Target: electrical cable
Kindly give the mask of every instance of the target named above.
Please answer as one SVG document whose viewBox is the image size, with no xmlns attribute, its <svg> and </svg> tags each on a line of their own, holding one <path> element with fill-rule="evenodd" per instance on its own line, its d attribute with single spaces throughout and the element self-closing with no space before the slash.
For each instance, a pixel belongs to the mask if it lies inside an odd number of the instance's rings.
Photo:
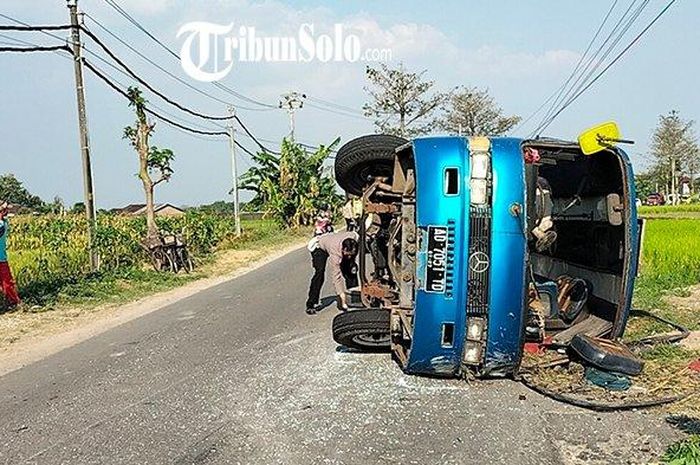
<svg viewBox="0 0 700 465">
<path fill-rule="evenodd" d="M 154 103 L 149 101 L 148 106 L 182 124 L 199 129 L 205 130 L 209 130 L 210 128 L 199 123 L 185 120 L 180 116 L 174 114 Z M 104 75 L 123 88 L 128 88 L 129 86 L 93 63 L 90 64 Z M 226 129 L 226 127 L 216 122 L 208 123 L 221 129 Z M 122 70 L 116 68 L 117 72 Z M 211 140 L 209 137 L 205 140 Z M 109 65 L 109 62 L 105 63 Z M 203 136 L 202 139 L 205 139 Z"/>
<path fill-rule="evenodd" d="M 360 116 L 365 116 L 363 112 L 359 110 L 339 104 L 323 99 L 307 95 L 305 99 L 340 110 L 349 113 L 356 114 Z"/>
<path fill-rule="evenodd" d="M 636 401 L 616 403 L 605 403 L 586 400 L 560 393 L 535 383 L 528 377 L 529 373 L 525 372 L 520 375 L 518 380 L 524 385 L 533 391 L 557 401 L 596 411 L 619 411 L 655 407 L 680 401 L 691 397 L 700 394 L 700 389 L 685 394 L 641 401 Z M 659 335 L 647 337 L 629 344 L 630 347 L 638 347 L 677 342 L 687 337 L 691 333 L 688 329 L 679 324 L 653 314 L 645 310 L 634 309 L 629 313 L 633 316 L 648 317 L 668 325 L 676 329 L 677 333 Z"/>
<path fill-rule="evenodd" d="M 186 112 L 204 119 L 215 120 L 226 120 L 235 119 L 250 138 L 254 140 L 259 147 L 264 151 L 273 152 L 260 143 L 254 135 L 237 115 L 222 117 L 214 117 L 195 112 L 170 99 L 163 94 L 156 90 L 146 82 L 138 76 L 122 61 L 93 33 L 84 27 L 80 28 L 96 43 L 133 78 L 164 100 L 174 106 Z"/>
<path fill-rule="evenodd" d="M 179 82 L 192 90 L 217 102 L 226 105 L 231 105 L 231 102 L 224 100 L 201 89 L 195 86 L 171 72 L 142 53 L 137 49 L 110 30 L 90 14 L 84 12 L 85 16 L 89 19 L 102 30 L 126 47 L 141 58 L 175 80 Z M 266 111 L 267 109 L 256 108 L 237 105 L 234 108 L 250 111 Z"/>
<path fill-rule="evenodd" d="M 239 124 L 243 129 L 248 136 L 264 151 L 274 153 L 274 152 L 267 148 L 258 140 L 241 120 L 237 115 L 232 116 Z"/>
<path fill-rule="evenodd" d="M 99 46 L 111 58 L 116 62 L 137 81 L 152 92 L 168 103 L 176 107 L 185 112 L 203 119 L 220 121 L 232 119 L 232 116 L 214 116 L 208 115 L 192 110 L 173 100 L 151 86 L 150 84 L 140 77 L 132 70 L 120 59 L 93 33 L 88 29 L 81 26 L 81 30 Z"/>
<path fill-rule="evenodd" d="M 311 102 L 305 102 L 305 106 L 311 107 L 319 110 L 328 112 L 347 117 L 359 119 L 367 121 L 366 117 L 355 114 L 352 114 L 333 109 L 320 106 L 315 104 Z"/>
<path fill-rule="evenodd" d="M 559 98 L 564 90 L 579 69 L 584 59 L 592 47 L 593 44 L 596 40 L 616 6 L 619 0 L 615 0 L 606 14 L 591 40 L 589 42 L 584 52 L 580 57 L 572 72 L 563 84 L 556 90 L 533 112 L 518 124 L 512 131 L 514 132 L 526 124 L 537 114 L 556 96 L 555 103 Z M 557 105 L 553 102 L 553 106 Z"/>
<path fill-rule="evenodd" d="M 558 105 L 562 104 L 585 85 L 591 77 L 600 67 L 605 60 L 616 47 L 639 17 L 648 4 L 650 0 L 644 0 L 631 15 L 625 23 L 625 18 L 637 0 L 633 1 L 613 29 L 586 64 L 581 73 L 571 86 L 563 95 L 562 99 L 554 103 L 534 133 L 540 134 L 542 125 L 546 124 Z M 603 53 L 603 48 L 612 40 L 607 48 Z"/>
<path fill-rule="evenodd" d="M 105 2 L 133 25 L 145 34 L 179 62 L 180 58 L 178 54 L 151 33 L 130 15 L 112 0 L 105 0 Z M 212 84 L 221 89 L 242 100 L 265 107 L 268 109 L 279 109 L 276 105 L 265 103 L 244 95 L 218 82 L 214 82 Z"/>
<path fill-rule="evenodd" d="M 24 47 L 0 47 L 0 52 L 16 52 L 20 53 L 33 52 L 55 52 L 60 50 L 67 51 L 71 51 L 68 47 L 64 45 L 60 46 L 46 46 Z"/>
<path fill-rule="evenodd" d="M 221 131 L 204 131 L 192 128 L 174 121 L 145 106 L 144 110 L 159 119 L 171 125 L 195 134 L 217 136 L 228 136 L 228 133 Z M 111 88 L 128 100 L 131 101 L 131 99 L 127 93 L 89 62 L 83 58 L 84 65 Z"/>
<path fill-rule="evenodd" d="M 617 54 L 610 63 L 606 66 L 589 82 L 577 92 L 556 112 L 537 130 L 541 133 L 544 130 L 567 108 L 584 93 L 608 71 L 616 62 L 620 60 L 631 47 L 644 36 L 649 29 L 663 16 L 676 1 L 677 0 L 671 0 L 652 20 L 645 28 L 636 35 L 630 43 Z"/>
<path fill-rule="evenodd" d="M 57 30 L 67 30 L 72 29 L 72 25 L 45 25 L 39 26 L 23 25 L 19 26 L 5 25 L 0 25 L 0 31 L 34 31 Z M 2 15 L 3 17 L 7 18 L 6 16 Z"/>
<path fill-rule="evenodd" d="M 17 24 L 27 27 L 34 27 L 29 24 L 4 14 L 0 12 L 0 17 L 11 21 Z M 66 39 L 64 38 L 42 29 L 39 29 L 38 32 L 48 36 L 59 40 L 65 43 Z M 70 25 L 69 28 L 73 28 Z"/>
<path fill-rule="evenodd" d="M 638 0 L 632 0 L 621 16 L 613 26 L 603 41 L 588 59 L 582 69 L 579 67 L 595 41 L 590 42 L 586 52 L 582 56 L 571 75 L 557 93 L 557 97 L 552 103 L 537 127 L 532 133 L 537 133 L 539 126 L 551 116 L 551 115 L 558 107 L 569 95 L 570 90 L 575 87 L 581 80 L 584 75 L 590 68 L 593 63 L 599 56 L 603 49 L 613 37 L 617 34 L 619 29 Z M 569 89 L 566 88 L 580 68 L 580 74 L 571 85 Z M 601 29 L 607 21 L 608 16 L 607 14 L 604 21 L 601 25 Z M 599 35 L 599 31 L 597 31 L 595 38 Z M 612 8 L 609 11 L 610 15 L 613 10 Z M 644 0 L 647 2 L 650 0 Z"/>
<path fill-rule="evenodd" d="M 520 382 L 530 389 L 538 393 L 554 400 L 590 410 L 604 412 L 629 410 L 654 407 L 668 404 L 680 401 L 695 395 L 700 391 L 694 391 L 686 394 L 645 401 L 637 401 L 606 404 L 577 398 L 548 389 L 534 383 L 525 375 L 520 377 Z"/>
</svg>

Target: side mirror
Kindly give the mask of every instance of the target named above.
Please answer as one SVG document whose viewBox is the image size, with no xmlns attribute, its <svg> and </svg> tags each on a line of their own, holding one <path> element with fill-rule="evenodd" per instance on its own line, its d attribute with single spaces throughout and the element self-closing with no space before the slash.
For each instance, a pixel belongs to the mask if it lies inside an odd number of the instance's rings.
<svg viewBox="0 0 700 465">
<path fill-rule="evenodd" d="M 615 147 L 617 143 L 634 143 L 633 141 L 621 139 L 620 130 L 615 122 L 610 121 L 589 129 L 581 133 L 578 138 L 578 142 L 583 154 L 588 155 L 594 154 L 609 148 Z"/>
</svg>

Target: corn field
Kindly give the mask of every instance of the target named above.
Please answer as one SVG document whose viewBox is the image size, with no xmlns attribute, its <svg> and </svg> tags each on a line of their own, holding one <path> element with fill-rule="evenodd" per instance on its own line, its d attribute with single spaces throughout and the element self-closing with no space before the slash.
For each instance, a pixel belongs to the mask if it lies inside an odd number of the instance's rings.
<svg viewBox="0 0 700 465">
<path fill-rule="evenodd" d="M 65 286 L 78 283 L 88 277 L 98 279 L 105 273 L 145 267 L 148 257 L 139 245 L 146 232 L 145 218 L 105 215 L 98 215 L 95 242 L 100 264 L 99 274 L 91 277 L 87 235 L 87 223 L 83 215 L 53 216 L 21 216 L 12 219 L 8 243 L 9 260 L 22 297 L 31 302 L 42 302 Z M 229 216 L 189 212 L 181 217 L 157 218 L 161 230 L 182 235 L 195 258 L 202 258 L 224 243 L 233 242 L 234 220 Z M 260 222 L 245 222 L 249 231 L 268 227 Z"/>
</svg>

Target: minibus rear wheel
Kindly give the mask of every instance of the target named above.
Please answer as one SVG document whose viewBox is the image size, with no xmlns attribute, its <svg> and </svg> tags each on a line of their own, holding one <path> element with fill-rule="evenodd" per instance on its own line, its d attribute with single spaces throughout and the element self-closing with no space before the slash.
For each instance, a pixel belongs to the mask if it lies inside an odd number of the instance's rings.
<svg viewBox="0 0 700 465">
<path fill-rule="evenodd" d="M 359 137 L 348 142 L 339 149 L 335 161 L 335 175 L 337 183 L 348 193 L 358 196 L 362 196 L 364 188 L 368 186 L 374 177 L 392 177 L 393 171 L 395 150 L 409 141 L 397 136 L 381 134 L 373 134 Z"/>
<path fill-rule="evenodd" d="M 351 349 L 363 352 L 388 352 L 391 346 L 390 329 L 390 310 L 375 308 L 367 309 L 352 310 L 339 314 L 334 318 L 332 328 L 334 340 L 339 344 Z"/>
</svg>

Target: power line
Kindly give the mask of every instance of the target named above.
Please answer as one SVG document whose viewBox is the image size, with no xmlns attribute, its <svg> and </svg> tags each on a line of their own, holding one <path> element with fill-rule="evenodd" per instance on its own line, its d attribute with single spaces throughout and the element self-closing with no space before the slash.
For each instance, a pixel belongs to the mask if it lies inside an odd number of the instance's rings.
<svg viewBox="0 0 700 465">
<path fill-rule="evenodd" d="M 567 87 L 576 76 L 593 45 L 599 36 L 615 8 L 619 0 L 615 0 L 601 22 L 594 35 L 589 42 L 584 52 L 579 59 L 576 65 L 566 80 L 555 93 L 557 94 L 549 109 L 545 114 L 543 121 L 547 119 L 556 109 L 559 104 L 567 97 L 563 95 L 567 90 Z M 581 70 L 581 74 L 572 86 L 575 86 L 578 81 L 610 38 L 615 32 L 637 0 L 632 0 L 627 9 L 612 28 L 604 42 L 600 46 L 592 55 Z"/>
<path fill-rule="evenodd" d="M 326 100 L 319 98 L 307 95 L 307 100 L 323 105 L 340 110 L 347 113 L 356 114 L 359 116 L 365 116 L 362 111 Z"/>
<path fill-rule="evenodd" d="M 554 102 L 537 127 L 530 135 L 538 134 L 542 131 L 544 126 L 556 111 L 558 106 L 568 101 L 570 97 L 587 84 L 589 80 L 622 39 L 627 32 L 639 17 L 644 9 L 648 4 L 650 0 L 642 0 L 641 4 L 633 12 L 632 10 L 638 0 L 633 0 L 613 27 L 604 40 L 593 54 L 588 60 L 578 76 L 570 87 L 566 91 L 561 98 Z"/>
<path fill-rule="evenodd" d="M 158 113 L 144 106 L 144 110 L 159 119 L 171 125 L 195 134 L 217 136 L 229 136 L 225 131 L 205 131 L 192 128 L 183 124 L 181 124 Z M 127 93 L 94 66 L 88 60 L 83 60 L 86 67 L 101 80 L 118 93 L 131 102 L 131 99 Z"/>
<path fill-rule="evenodd" d="M 179 62 L 180 58 L 179 55 L 144 27 L 121 7 L 112 0 L 105 0 L 105 2 L 137 28 L 145 34 Z M 221 89 L 242 100 L 265 107 L 269 109 L 278 109 L 275 105 L 265 103 L 244 95 L 218 82 L 212 84 Z"/>
<path fill-rule="evenodd" d="M 635 5 L 638 0 L 633 0 L 627 9 L 603 42 L 596 51 L 590 58 L 575 81 L 564 94 L 562 98 L 556 102 L 552 106 L 539 125 L 545 124 L 560 104 L 567 101 L 570 97 L 587 84 L 592 75 L 599 69 L 602 64 L 619 43 L 631 27 L 637 20 L 648 4 L 650 0 L 643 0 L 639 6 L 633 11 L 627 20 L 627 16 Z M 534 131 L 538 133 L 542 129 L 539 127 Z M 610 41 L 610 43 L 604 51 L 603 50 Z"/>
<path fill-rule="evenodd" d="M 0 52 L 15 52 L 19 53 L 36 52 L 55 52 L 60 50 L 65 51 L 71 51 L 68 47 L 64 45 L 60 46 L 45 46 L 23 47 L 0 47 Z"/>
<path fill-rule="evenodd" d="M 588 82 L 591 77 L 601 66 L 608 57 L 614 50 L 640 16 L 645 8 L 648 6 L 650 0 L 644 0 L 622 28 L 612 42 L 599 58 L 592 68 L 581 78 L 568 90 L 562 101 L 564 101 L 583 87 Z M 605 45 L 605 41 L 601 46 L 599 50 Z"/>
<path fill-rule="evenodd" d="M 323 107 L 319 105 L 315 104 L 311 102 L 307 102 L 306 105 L 313 108 L 342 116 L 363 120 L 367 120 L 367 118 L 356 114 L 352 114 L 334 109 Z"/>
<path fill-rule="evenodd" d="M 89 37 L 111 58 L 116 62 L 125 70 L 137 81 L 145 87 L 168 103 L 176 107 L 185 112 L 203 119 L 222 121 L 231 119 L 231 116 L 214 116 L 203 114 L 193 110 L 173 100 L 151 86 L 150 84 L 140 77 L 132 70 L 93 33 L 86 28 L 82 27 L 80 28 Z"/>
<path fill-rule="evenodd" d="M 615 0 L 600 24 L 591 40 L 589 42 L 584 52 L 580 57 L 572 72 L 563 84 L 556 90 L 533 112 L 518 124 L 513 130 L 514 133 L 516 131 L 521 127 L 525 125 L 537 114 L 556 96 L 555 102 L 558 100 L 564 90 L 579 69 L 584 59 L 592 47 L 593 44 L 599 35 L 619 0 Z M 553 105 L 557 105 L 554 102 Z"/>
<path fill-rule="evenodd" d="M 639 32 L 629 44 L 604 68 L 587 84 L 574 95 L 554 114 L 548 120 L 539 130 L 542 131 L 548 127 L 557 117 L 581 95 L 587 90 L 611 68 L 654 24 L 663 16 L 676 1 L 677 0 L 671 0 L 652 20 L 643 30 Z"/>
<path fill-rule="evenodd" d="M 0 13 L 0 17 L 29 28 L 34 27 L 29 24 L 11 17 L 7 15 Z M 37 31 L 48 36 L 55 38 L 63 42 L 67 41 L 66 39 L 51 33 L 44 29 L 38 29 Z M 69 30 L 73 26 L 68 26 Z"/>
<path fill-rule="evenodd" d="M 108 61 L 96 53 L 86 48 L 84 50 L 93 56 L 123 75 L 128 78 L 139 82 L 133 75 L 127 72 Z M 235 119 L 244 130 L 247 136 L 256 142 L 256 143 L 263 151 L 267 151 L 271 153 L 278 154 L 280 153 L 271 150 L 262 145 L 252 132 L 246 126 L 239 117 L 235 116 Z M 172 118 L 177 119 L 177 117 L 151 102 L 150 106 L 158 109 L 160 113 L 166 114 Z M 188 121 L 189 126 L 195 126 L 206 130 L 202 132 L 211 132 L 202 126 Z M 107 77 L 106 73 L 94 65 L 90 64 L 95 68 L 105 77 Z M 28 42 L 17 39 L 14 39 L 21 43 L 28 45 L 35 45 Z M 61 46 L 61 50 L 66 51 L 72 54 L 70 50 L 65 46 Z M 181 130 L 184 130 L 184 124 L 180 123 L 180 126 L 173 126 Z M 224 127 L 212 121 L 213 124 L 221 129 L 224 129 Z M 118 82 L 114 77 L 110 77 L 111 80 Z M 8 36 L 4 36 L 7 38 L 13 39 Z M 122 83 L 118 83 L 125 87 Z"/>
<path fill-rule="evenodd" d="M 274 153 L 273 151 L 265 147 L 253 134 L 236 114 L 233 117 L 243 129 L 248 136 L 264 151 Z"/>
<path fill-rule="evenodd" d="M 210 128 L 201 124 L 191 121 L 184 120 L 181 116 L 172 113 L 160 106 L 154 103 L 149 101 L 147 106 L 154 108 L 159 112 L 184 125 L 204 130 L 209 130 Z M 92 63 L 93 68 L 94 67 L 104 75 L 123 88 L 128 88 L 130 84 L 126 84 L 108 73 L 102 68 Z M 208 123 L 221 129 L 225 129 L 225 126 L 222 125 L 215 122 Z M 199 137 L 206 140 L 212 140 L 209 138 Z M 118 72 L 122 70 L 115 68 Z M 111 63 L 107 62 L 105 63 L 109 65 Z M 124 73 L 127 78 L 130 77 Z"/>
<path fill-rule="evenodd" d="M 5 25 L 0 25 L 0 31 L 33 31 L 56 30 L 68 30 L 73 27 L 70 25 L 45 25 L 37 26 L 23 25 L 19 26 Z"/>
<path fill-rule="evenodd" d="M 229 106 L 230 102 L 222 99 L 203 90 L 195 86 L 171 72 L 145 55 L 136 48 L 111 31 L 94 17 L 88 13 L 84 13 L 90 20 L 102 30 L 126 47 L 145 61 L 158 69 L 170 77 L 194 91 L 217 102 Z M 236 105 L 236 108 L 251 111 L 266 111 L 266 109 L 256 108 Z"/>
<path fill-rule="evenodd" d="M 119 64 L 135 79 L 164 100 L 186 112 L 205 119 L 214 120 L 227 120 L 232 118 L 232 116 L 221 117 L 209 117 L 193 111 L 173 101 L 153 88 L 148 83 L 141 79 L 122 62 L 95 34 L 83 27 L 82 28 L 91 39 L 96 43 L 114 60 Z M 243 129 L 250 138 L 254 140 L 257 145 L 264 151 L 272 152 L 261 143 L 237 115 L 234 115 L 233 117 Z M 149 36 L 153 38 L 163 47 L 164 47 L 177 57 L 169 48 L 146 31 Z M 113 7 L 118 10 L 124 11 L 116 3 Z M 127 14 L 128 18 L 134 19 Z M 146 30 L 139 26 L 139 29 Z M 139 53 L 142 57 L 146 59 L 143 55 Z M 95 20 L 91 17 L 94 22 Z"/>
</svg>

